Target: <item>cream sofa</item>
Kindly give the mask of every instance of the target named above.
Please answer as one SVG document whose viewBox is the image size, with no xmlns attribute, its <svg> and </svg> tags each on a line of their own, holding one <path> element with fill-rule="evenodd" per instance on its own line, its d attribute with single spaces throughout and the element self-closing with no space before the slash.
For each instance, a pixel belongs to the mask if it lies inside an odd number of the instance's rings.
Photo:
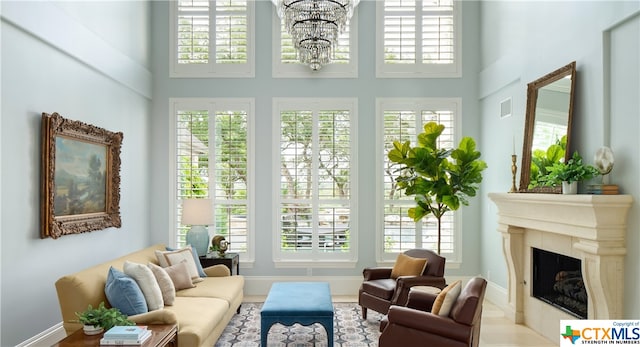
<svg viewBox="0 0 640 347">
<path fill-rule="evenodd" d="M 240 276 L 231 276 L 228 268 L 222 264 L 203 269 L 207 275 L 202 282 L 196 283 L 196 287 L 177 291 L 174 304 L 163 309 L 128 317 L 139 324 L 165 324 L 176 323 L 178 327 L 178 347 L 206 346 L 213 347 L 226 326 L 239 308 L 243 299 L 244 278 Z M 158 244 L 124 256 L 114 260 L 97 265 L 79 272 L 61 277 L 55 284 L 63 320 L 63 325 L 68 335 L 81 328 L 81 324 L 72 322 L 77 319 L 75 312 L 84 311 L 90 303 L 94 308 L 104 301 L 108 307 L 108 302 L 104 291 L 109 268 L 113 267 L 122 271 L 124 262 L 129 261 L 144 264 L 150 263 L 158 264 L 155 250 L 165 251 L 165 245 Z"/>
</svg>

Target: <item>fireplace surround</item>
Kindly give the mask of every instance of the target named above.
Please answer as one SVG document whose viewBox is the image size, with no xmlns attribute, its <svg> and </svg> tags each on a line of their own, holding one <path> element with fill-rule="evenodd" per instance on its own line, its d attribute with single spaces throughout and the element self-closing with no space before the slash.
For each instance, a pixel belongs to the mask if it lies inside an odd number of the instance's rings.
<svg viewBox="0 0 640 347">
<path fill-rule="evenodd" d="M 596 195 L 580 194 L 576 195 L 511 193 L 490 193 L 489 197 L 498 207 L 498 231 L 502 236 L 502 249 L 506 260 L 508 276 L 507 299 L 505 315 L 514 322 L 526 325 L 553 341 L 557 340 L 560 319 L 578 319 L 573 315 L 539 300 L 532 295 L 532 253 L 534 248 L 565 255 L 580 260 L 581 273 L 587 293 L 587 319 L 622 319 L 623 313 L 624 264 L 627 214 L 632 203 L 631 195 Z"/>
</svg>

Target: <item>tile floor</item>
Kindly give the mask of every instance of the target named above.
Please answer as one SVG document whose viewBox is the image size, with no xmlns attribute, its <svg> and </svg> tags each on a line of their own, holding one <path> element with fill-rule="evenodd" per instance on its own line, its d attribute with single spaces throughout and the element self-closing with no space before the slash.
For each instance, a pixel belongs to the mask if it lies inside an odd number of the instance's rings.
<svg viewBox="0 0 640 347">
<path fill-rule="evenodd" d="M 511 322 L 504 316 L 504 312 L 497 306 L 485 300 L 483 311 L 480 339 L 480 347 L 553 347 L 558 346 L 559 341 L 551 341 L 527 327 L 523 325 L 515 324 Z M 357 302 L 357 298 L 350 296 L 333 296 L 334 302 Z M 263 302 L 265 298 L 260 296 L 252 297 L 245 296 L 244 300 L 247 302 Z"/>
<path fill-rule="evenodd" d="M 495 305 L 485 300 L 482 318 L 480 338 L 480 347 L 545 347 L 558 346 L 560 340 L 555 341 L 551 341 L 534 331 L 524 325 L 514 324 L 505 317 L 503 311 Z"/>
</svg>

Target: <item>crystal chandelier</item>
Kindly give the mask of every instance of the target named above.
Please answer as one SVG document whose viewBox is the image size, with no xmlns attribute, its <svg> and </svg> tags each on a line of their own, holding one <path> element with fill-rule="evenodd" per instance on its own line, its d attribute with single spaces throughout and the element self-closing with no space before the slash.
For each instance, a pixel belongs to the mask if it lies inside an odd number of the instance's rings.
<svg viewBox="0 0 640 347">
<path fill-rule="evenodd" d="M 279 17 L 283 20 L 287 32 L 292 36 L 293 44 L 297 52 L 298 59 L 301 63 L 306 64 L 313 70 L 319 70 L 322 66 L 330 63 L 338 43 L 339 36 L 347 27 L 359 0 L 271 0 L 276 6 Z"/>
</svg>

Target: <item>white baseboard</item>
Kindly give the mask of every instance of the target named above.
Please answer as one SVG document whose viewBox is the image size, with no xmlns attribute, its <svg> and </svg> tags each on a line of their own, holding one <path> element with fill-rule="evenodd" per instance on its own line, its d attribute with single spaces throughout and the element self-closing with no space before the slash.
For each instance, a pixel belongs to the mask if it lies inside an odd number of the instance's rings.
<svg viewBox="0 0 640 347">
<path fill-rule="evenodd" d="M 326 282 L 330 283 L 331 294 L 334 296 L 354 296 L 357 298 L 359 288 L 363 280 L 362 276 L 245 276 L 244 296 L 266 296 L 270 289 L 272 283 L 277 282 L 307 281 Z M 458 280 L 467 281 L 473 276 L 447 276 L 446 278 L 449 283 Z"/>
<path fill-rule="evenodd" d="M 51 346 L 55 344 L 61 340 L 66 337 L 66 333 L 62 324 L 62 321 L 52 327 L 40 333 L 15 346 L 18 347 L 30 347 Z"/>
<path fill-rule="evenodd" d="M 266 296 L 271 288 L 271 284 L 275 282 L 293 282 L 297 281 L 304 282 L 308 281 L 321 282 L 327 282 L 330 284 L 331 294 L 337 296 L 357 296 L 359 288 L 362 282 L 362 276 L 245 276 L 244 296 Z"/>
<path fill-rule="evenodd" d="M 494 282 L 488 281 L 487 285 L 487 289 L 485 295 L 485 299 L 497 306 L 503 311 L 507 308 L 508 300 L 507 302 L 508 294 L 507 289 L 496 284 Z"/>
</svg>

